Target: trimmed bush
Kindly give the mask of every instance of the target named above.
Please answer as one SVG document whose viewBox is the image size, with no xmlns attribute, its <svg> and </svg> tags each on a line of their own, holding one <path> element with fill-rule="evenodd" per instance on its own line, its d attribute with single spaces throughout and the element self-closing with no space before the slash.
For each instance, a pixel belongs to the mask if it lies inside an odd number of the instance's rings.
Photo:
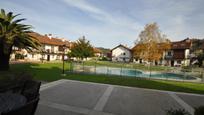
<svg viewBox="0 0 204 115">
<path fill-rule="evenodd" d="M 194 115 L 204 115 L 204 106 L 199 106 L 201 107 L 195 108 L 195 110 Z"/>
<path fill-rule="evenodd" d="M 189 115 L 191 114 L 186 111 L 187 110 L 181 109 L 169 109 L 171 110 L 167 110 L 167 114 L 165 115 Z"/>
</svg>

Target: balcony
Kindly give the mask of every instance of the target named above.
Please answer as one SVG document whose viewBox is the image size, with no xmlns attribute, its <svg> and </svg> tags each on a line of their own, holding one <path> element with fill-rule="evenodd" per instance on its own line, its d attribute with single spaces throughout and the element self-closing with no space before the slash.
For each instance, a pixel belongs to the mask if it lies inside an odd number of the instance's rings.
<svg viewBox="0 0 204 115">
<path fill-rule="evenodd" d="M 166 60 L 171 59 L 173 58 L 173 55 L 165 55 L 164 59 L 168 59 Z"/>
</svg>

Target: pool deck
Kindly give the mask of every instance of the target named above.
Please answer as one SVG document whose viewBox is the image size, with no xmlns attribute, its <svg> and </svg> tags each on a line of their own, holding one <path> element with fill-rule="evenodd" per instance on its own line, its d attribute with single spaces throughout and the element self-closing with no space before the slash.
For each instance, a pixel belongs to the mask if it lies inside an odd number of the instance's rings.
<svg viewBox="0 0 204 115">
<path fill-rule="evenodd" d="M 184 93 L 179 93 L 167 91 L 153 90 L 152 89 L 136 88 L 122 86 L 103 84 L 86 82 L 67 80 L 64 79 L 45 84 L 42 85 L 40 91 L 40 101 L 35 115 L 165 115 L 167 110 L 172 109 L 170 108 L 177 109 L 184 109 L 192 114 L 194 112 L 194 108 L 199 106 L 204 105 L 204 95 Z"/>
</svg>

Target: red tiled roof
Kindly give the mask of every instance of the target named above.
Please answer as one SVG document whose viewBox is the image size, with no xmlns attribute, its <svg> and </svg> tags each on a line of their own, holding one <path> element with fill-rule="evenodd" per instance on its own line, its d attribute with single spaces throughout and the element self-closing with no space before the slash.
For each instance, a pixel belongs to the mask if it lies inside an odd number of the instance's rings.
<svg viewBox="0 0 204 115">
<path fill-rule="evenodd" d="M 102 51 L 101 50 L 97 48 L 93 48 L 95 54 L 96 53 L 101 53 Z"/>
<path fill-rule="evenodd" d="M 187 38 L 187 39 L 180 41 L 176 42 L 172 42 L 171 45 L 171 49 L 190 49 L 192 44 L 192 41 L 191 40 Z"/>
<path fill-rule="evenodd" d="M 38 39 L 41 44 L 57 45 L 65 45 L 70 46 L 70 42 L 69 41 L 57 38 L 52 38 L 54 37 L 50 38 L 46 35 L 41 35 L 37 33 L 33 32 L 31 33 L 30 34 L 30 35 L 37 39 L 37 41 Z"/>
</svg>

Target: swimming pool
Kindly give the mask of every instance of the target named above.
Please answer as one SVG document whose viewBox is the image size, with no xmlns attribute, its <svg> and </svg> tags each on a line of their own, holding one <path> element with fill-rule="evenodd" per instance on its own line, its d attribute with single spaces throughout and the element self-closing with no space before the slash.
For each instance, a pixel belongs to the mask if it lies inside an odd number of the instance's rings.
<svg viewBox="0 0 204 115">
<path fill-rule="evenodd" d="M 150 78 L 160 79 L 164 79 L 181 80 L 196 80 L 196 78 L 191 76 L 187 75 L 172 73 L 165 73 L 151 72 L 151 75 L 150 72 L 144 72 L 140 70 L 124 68 L 118 68 L 102 66 L 94 67 L 96 66 L 87 66 L 75 65 L 73 69 L 73 71 L 78 72 L 90 73 L 99 74 L 116 75 L 122 76 L 133 77 Z"/>
</svg>

